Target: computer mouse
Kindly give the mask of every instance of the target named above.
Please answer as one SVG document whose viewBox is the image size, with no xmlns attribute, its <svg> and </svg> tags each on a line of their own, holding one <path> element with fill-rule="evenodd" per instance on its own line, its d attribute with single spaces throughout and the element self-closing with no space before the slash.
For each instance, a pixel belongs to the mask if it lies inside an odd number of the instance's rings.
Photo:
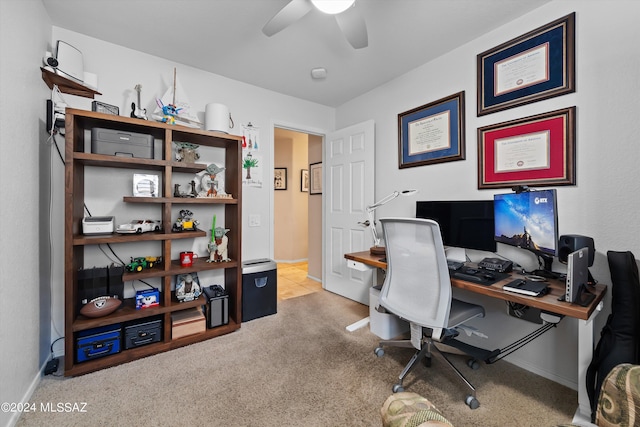
<svg viewBox="0 0 640 427">
<path fill-rule="evenodd" d="M 491 273 L 484 273 L 483 276 L 485 279 L 489 279 L 491 280 L 496 278 L 495 274 Z"/>
</svg>

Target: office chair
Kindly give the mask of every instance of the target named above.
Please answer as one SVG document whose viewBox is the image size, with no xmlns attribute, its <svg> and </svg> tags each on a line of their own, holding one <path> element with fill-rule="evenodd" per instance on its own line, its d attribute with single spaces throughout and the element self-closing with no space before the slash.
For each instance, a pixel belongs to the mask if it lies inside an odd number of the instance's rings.
<svg viewBox="0 0 640 427">
<path fill-rule="evenodd" d="M 400 374 L 398 383 L 393 386 L 393 393 L 404 391 L 403 380 L 418 361 L 425 359 L 426 365 L 430 366 L 432 353 L 434 349 L 466 384 L 472 392 L 466 397 L 465 402 L 472 410 L 479 406 L 474 387 L 436 346 L 435 342 L 452 345 L 458 332 L 455 328 L 471 319 L 484 316 L 484 310 L 482 306 L 453 299 L 448 267 L 438 223 L 432 220 L 412 218 L 382 218 L 381 222 L 386 248 L 387 267 L 386 276 L 380 293 L 379 304 L 385 310 L 410 322 L 411 328 L 411 340 L 382 340 L 374 353 L 380 358 L 384 353 L 382 346 L 413 347 L 418 350 Z M 466 354 L 473 353 L 472 349 L 482 350 L 457 341 Z M 467 364 L 475 369 L 479 364 L 472 358 Z"/>
</svg>

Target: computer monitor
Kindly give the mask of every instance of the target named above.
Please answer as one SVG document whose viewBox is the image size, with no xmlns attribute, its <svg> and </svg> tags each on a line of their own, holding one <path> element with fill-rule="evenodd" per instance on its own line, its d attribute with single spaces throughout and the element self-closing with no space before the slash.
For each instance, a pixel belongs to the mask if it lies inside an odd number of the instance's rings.
<svg viewBox="0 0 640 427">
<path fill-rule="evenodd" d="M 494 197 L 495 241 L 529 250 L 544 260 L 545 265 L 544 270 L 551 272 L 551 264 L 557 251 L 558 233 L 557 198 L 555 189 L 493 195 Z"/>
<path fill-rule="evenodd" d="M 492 200 L 468 200 L 464 201 L 416 201 L 416 218 L 432 219 L 439 223 L 444 245 L 454 247 L 494 252 L 496 251 L 496 243 L 494 239 L 494 208 Z"/>
</svg>

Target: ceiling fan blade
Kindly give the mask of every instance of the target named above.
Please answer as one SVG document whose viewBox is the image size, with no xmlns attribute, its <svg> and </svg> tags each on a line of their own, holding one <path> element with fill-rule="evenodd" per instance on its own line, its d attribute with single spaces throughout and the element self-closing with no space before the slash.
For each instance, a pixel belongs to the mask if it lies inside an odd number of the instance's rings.
<svg viewBox="0 0 640 427">
<path fill-rule="evenodd" d="M 307 14 L 313 8 L 309 0 L 291 0 L 288 4 L 283 7 L 263 28 L 262 30 L 265 35 L 270 37 L 282 30 Z"/>
<path fill-rule="evenodd" d="M 360 49 L 368 46 L 368 36 L 366 24 L 364 19 L 357 9 L 355 7 L 351 7 L 344 12 L 336 15 L 335 16 L 337 22 L 343 33 L 351 45 L 356 49 Z"/>
</svg>

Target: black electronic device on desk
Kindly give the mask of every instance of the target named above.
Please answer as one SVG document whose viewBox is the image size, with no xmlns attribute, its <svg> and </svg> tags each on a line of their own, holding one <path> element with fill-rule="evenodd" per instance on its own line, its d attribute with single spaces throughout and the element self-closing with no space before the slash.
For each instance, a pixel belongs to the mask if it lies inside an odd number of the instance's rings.
<svg viewBox="0 0 640 427">
<path fill-rule="evenodd" d="M 478 267 L 486 270 L 495 271 L 503 273 L 511 272 L 513 266 L 513 262 L 509 260 L 498 258 L 485 258 L 478 263 Z"/>
<path fill-rule="evenodd" d="M 525 295 L 538 297 L 545 295 L 548 291 L 548 287 L 547 283 L 543 282 L 533 281 L 521 279 L 516 279 L 503 286 L 503 289 L 506 291 L 517 293 Z"/>
<path fill-rule="evenodd" d="M 456 271 L 464 267 L 464 262 L 451 260 L 447 260 L 448 269 L 451 271 Z"/>
<path fill-rule="evenodd" d="M 471 267 L 463 267 L 458 270 L 450 271 L 450 278 L 457 279 L 475 283 L 488 286 L 505 279 L 509 276 L 509 274 L 497 272 L 493 272 Z"/>
</svg>

